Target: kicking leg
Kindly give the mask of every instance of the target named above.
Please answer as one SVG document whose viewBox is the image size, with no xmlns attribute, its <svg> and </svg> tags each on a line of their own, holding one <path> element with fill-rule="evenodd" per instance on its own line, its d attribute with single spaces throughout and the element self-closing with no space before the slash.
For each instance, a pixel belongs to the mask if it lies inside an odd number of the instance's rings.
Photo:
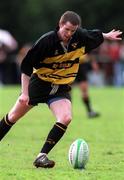
<svg viewBox="0 0 124 180">
<path fill-rule="evenodd" d="M 3 118 L 0 122 L 0 140 L 6 135 L 11 128 L 16 122 L 18 120 L 33 107 L 20 102 L 19 99 L 19 97 L 16 103 L 7 115 L 4 117 Z"/>
</svg>

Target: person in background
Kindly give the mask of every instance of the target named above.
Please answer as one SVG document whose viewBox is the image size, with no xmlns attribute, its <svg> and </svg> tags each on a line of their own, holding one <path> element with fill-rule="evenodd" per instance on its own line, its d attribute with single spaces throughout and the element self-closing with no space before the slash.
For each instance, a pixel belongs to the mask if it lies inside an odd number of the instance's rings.
<svg viewBox="0 0 124 180">
<path fill-rule="evenodd" d="M 79 68 L 75 81 L 76 85 L 77 83 L 80 89 L 82 98 L 82 102 L 83 102 L 86 108 L 87 114 L 89 118 L 93 118 L 101 116 L 99 112 L 95 112 L 92 107 L 91 102 L 89 95 L 89 86 L 88 77 L 88 73 L 93 70 L 96 71 L 100 70 L 99 69 L 98 65 L 96 61 L 93 57 L 92 55 L 85 55 L 80 58 L 80 64 Z"/>
<path fill-rule="evenodd" d="M 112 64 L 112 72 L 113 70 L 112 74 L 112 78 L 113 76 L 112 81 L 113 79 L 112 83 L 114 86 L 119 87 L 120 85 L 120 74 L 121 70 L 120 59 L 120 43 L 117 41 L 113 41 L 115 42 L 111 42 L 109 46 L 109 54 L 110 60 Z"/>
<path fill-rule="evenodd" d="M 120 71 L 117 73 L 119 73 L 118 76 L 118 83 L 119 87 L 120 87 L 124 86 L 124 42 L 123 40 L 121 44 L 120 45 L 119 56 L 120 62 L 119 60 L 120 64 Z"/>
<path fill-rule="evenodd" d="M 108 85 L 112 84 L 112 75 L 113 77 L 112 70 L 112 63 L 110 59 L 109 51 L 109 47 L 110 41 L 106 40 L 105 40 L 99 48 L 98 51 L 98 55 L 99 53 L 98 58 L 99 66 L 102 71 L 104 76 L 104 80 L 103 85 Z"/>
<path fill-rule="evenodd" d="M 6 62 L 9 54 L 14 51 L 18 48 L 18 44 L 14 37 L 13 37 L 11 33 L 6 30 L 0 29 L 0 84 L 4 84 L 4 83 L 6 76 L 5 71 L 6 73 L 6 68 L 7 64 Z"/>
<path fill-rule="evenodd" d="M 84 54 L 89 53 L 93 49 L 97 47 L 106 39 L 117 40 L 121 40 L 121 37 L 118 37 L 123 33 L 119 30 L 113 30 L 107 33 L 104 33 L 100 30 L 88 30 L 81 28 L 81 20 L 80 16 L 76 13 L 72 11 L 66 11 L 60 18 L 58 26 L 55 30 L 49 32 L 40 37 L 40 38 L 33 46 L 28 52 L 21 64 L 21 86 L 22 84 L 21 94 L 12 108 L 2 119 L 0 123 L 0 141 L 6 135 L 14 124 L 32 108 L 40 103 L 46 103 L 54 115 L 56 119 L 55 123 L 49 132 L 43 145 L 38 155 L 33 163 L 35 167 L 50 168 L 54 167 L 55 163 L 54 161 L 49 159 L 48 156 L 49 153 L 55 146 L 60 140 L 66 131 L 69 124 L 70 124 L 72 117 L 72 109 L 70 91 L 71 89 L 70 84 L 74 81 L 78 71 L 79 65 L 79 58 Z"/>
<path fill-rule="evenodd" d="M 20 70 L 21 64 L 28 51 L 31 49 L 32 45 L 31 43 L 27 43 L 23 45 L 19 50 L 16 56 L 17 73 L 18 81 L 19 85 L 21 82 L 21 68 Z"/>
</svg>

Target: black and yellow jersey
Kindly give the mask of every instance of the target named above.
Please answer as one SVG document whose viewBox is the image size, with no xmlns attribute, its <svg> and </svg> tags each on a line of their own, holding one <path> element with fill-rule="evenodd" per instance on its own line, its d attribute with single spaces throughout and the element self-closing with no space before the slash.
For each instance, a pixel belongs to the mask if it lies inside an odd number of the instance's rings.
<svg viewBox="0 0 124 180">
<path fill-rule="evenodd" d="M 29 76 L 31 76 L 32 73 L 36 73 L 40 79 L 50 82 L 54 84 L 69 84 L 73 82 L 77 74 L 79 66 L 79 60 L 81 56 L 89 52 L 93 49 L 98 47 L 103 41 L 102 31 L 98 30 L 88 30 L 80 28 L 73 34 L 73 35 L 68 44 L 68 47 L 65 48 L 62 42 L 59 38 L 57 33 L 57 29 L 48 33 L 43 35 L 33 46 L 29 51 L 23 60 L 21 66 L 21 71 Z"/>
</svg>

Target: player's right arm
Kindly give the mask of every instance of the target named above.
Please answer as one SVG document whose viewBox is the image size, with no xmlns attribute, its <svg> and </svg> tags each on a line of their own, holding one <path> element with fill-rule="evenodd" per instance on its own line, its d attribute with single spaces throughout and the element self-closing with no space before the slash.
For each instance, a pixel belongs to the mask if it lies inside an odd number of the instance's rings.
<svg viewBox="0 0 124 180">
<path fill-rule="evenodd" d="M 28 104 L 29 99 L 28 88 L 29 84 L 30 76 L 26 75 L 27 74 L 22 73 L 21 78 L 21 86 L 22 90 L 21 88 L 21 94 L 19 98 L 19 102 L 22 104 Z"/>
<path fill-rule="evenodd" d="M 33 72 L 33 68 L 35 68 L 35 69 L 40 66 L 40 63 L 44 57 L 44 55 L 46 51 L 47 47 L 46 49 L 46 40 L 45 42 L 44 38 L 40 38 L 32 47 L 28 52 L 24 58 L 21 64 L 21 74 L 22 72 L 21 79 L 21 83 L 22 89 L 21 94 L 19 98 L 19 101 L 24 104 L 28 104 L 29 98 L 28 89 L 30 78 Z"/>
<path fill-rule="evenodd" d="M 34 65 L 33 61 L 36 61 L 38 59 L 39 47 L 39 43 L 38 43 L 32 47 L 28 52 L 24 58 L 21 64 L 21 94 L 19 98 L 19 101 L 20 103 L 26 105 L 24 104 L 28 105 L 29 99 L 29 97 L 28 88 L 31 75 L 33 73 L 33 69 Z"/>
<path fill-rule="evenodd" d="M 24 105 L 28 105 L 29 99 L 28 89 L 30 78 L 31 75 L 33 71 L 33 67 L 32 60 L 34 57 L 34 53 L 33 49 L 30 49 L 27 54 L 24 58 L 21 64 L 21 94 L 19 98 L 19 102 Z"/>
</svg>

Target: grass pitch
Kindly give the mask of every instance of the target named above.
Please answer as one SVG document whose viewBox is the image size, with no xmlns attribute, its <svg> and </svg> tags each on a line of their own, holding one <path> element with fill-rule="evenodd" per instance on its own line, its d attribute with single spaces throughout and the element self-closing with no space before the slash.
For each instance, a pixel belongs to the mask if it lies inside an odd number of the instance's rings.
<svg viewBox="0 0 124 180">
<path fill-rule="evenodd" d="M 32 164 L 36 156 L 39 152 L 41 147 L 42 146 L 47 134 L 55 122 L 54 118 L 52 114 L 45 104 L 41 104 L 33 109 L 17 123 L 3 140 L 0 145 L 0 180 L 11 180 L 9 179 L 18 180 L 117 180 L 124 180 L 124 93 L 124 89 L 106 88 L 90 88 L 90 94 L 91 98 L 93 107 L 101 113 L 101 117 L 94 119 L 87 119 L 85 108 L 81 101 L 80 97 L 80 93 L 78 89 L 74 88 L 72 93 L 73 99 L 73 120 L 68 129 L 67 132 L 63 138 L 49 154 L 49 158 L 53 159 L 57 162 L 55 168 L 51 169 L 36 169 Z M 76 170 L 71 167 L 68 160 L 68 151 L 71 143 L 78 138 L 82 138 L 89 144 L 90 154 L 89 161 L 87 165 L 85 170 Z M 1 117 L 8 112 L 14 103 L 20 92 L 20 87 L 10 87 L 6 86 L 0 88 L 0 117 Z"/>
</svg>

